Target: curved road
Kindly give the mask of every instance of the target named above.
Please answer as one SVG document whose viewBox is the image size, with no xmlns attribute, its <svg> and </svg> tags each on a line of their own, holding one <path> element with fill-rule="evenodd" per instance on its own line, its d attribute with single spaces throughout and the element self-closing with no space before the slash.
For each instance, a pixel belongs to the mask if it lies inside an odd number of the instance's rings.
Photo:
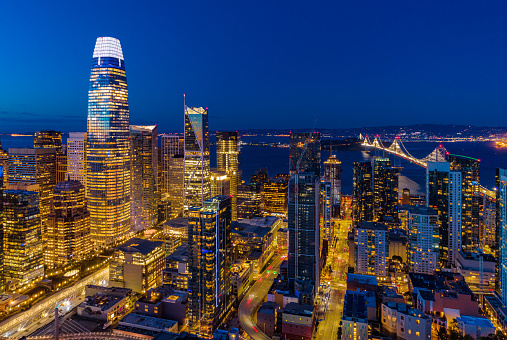
<svg viewBox="0 0 507 340">
<path fill-rule="evenodd" d="M 277 257 L 272 263 L 260 276 L 241 301 L 238 312 L 238 317 L 242 328 L 253 340 L 271 340 L 271 338 L 267 336 L 258 329 L 253 320 L 253 313 L 265 298 L 274 280 L 278 275 L 280 265 L 282 261 L 280 257 Z M 278 273 L 274 275 L 273 270 Z M 266 272 L 270 270 L 270 274 Z"/>
</svg>

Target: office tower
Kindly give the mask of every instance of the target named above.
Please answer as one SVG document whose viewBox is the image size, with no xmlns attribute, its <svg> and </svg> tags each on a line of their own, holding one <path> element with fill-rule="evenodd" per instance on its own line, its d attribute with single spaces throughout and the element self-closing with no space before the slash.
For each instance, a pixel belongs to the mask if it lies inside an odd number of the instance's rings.
<svg viewBox="0 0 507 340">
<path fill-rule="evenodd" d="M 263 186 L 260 184 L 242 184 L 238 186 L 238 190 L 237 194 L 238 198 L 237 203 L 237 215 L 238 219 L 246 218 L 249 219 L 255 217 L 259 217 L 263 215 L 263 206 L 264 208 L 263 199 Z"/>
<path fill-rule="evenodd" d="M 269 179 L 268 170 L 266 169 L 260 169 L 250 176 L 250 183 L 256 185 L 260 185 L 268 181 Z"/>
<path fill-rule="evenodd" d="M 56 180 L 57 182 L 65 180 L 65 174 L 67 171 L 67 161 L 66 150 L 62 142 L 62 133 L 55 131 L 37 131 L 34 135 L 34 148 L 54 148 L 56 152 Z"/>
<path fill-rule="evenodd" d="M 437 211 L 439 224 L 440 237 L 440 261 L 442 266 L 447 267 L 451 267 L 454 263 L 457 253 L 461 248 L 461 172 L 457 171 L 451 171 L 449 162 L 428 162 L 426 174 L 426 205 L 431 208 Z"/>
<path fill-rule="evenodd" d="M 21 184 L 38 184 L 37 190 L 39 194 L 38 202 L 40 218 L 42 226 L 42 238 L 44 250 L 48 249 L 50 240 L 47 238 L 48 218 L 50 212 L 53 189 L 56 183 L 56 154 L 54 148 L 41 148 L 37 149 L 21 148 L 11 148 L 9 151 L 9 188 L 14 185 Z M 44 253 L 45 259 L 49 260 L 49 254 Z"/>
<path fill-rule="evenodd" d="M 185 159 L 183 154 L 178 154 L 171 158 L 169 165 L 169 181 L 170 185 L 169 192 L 169 198 L 171 214 L 170 214 L 172 218 L 181 217 L 184 213 L 184 189 Z"/>
<path fill-rule="evenodd" d="M 211 193 L 212 197 L 219 195 L 227 195 L 227 196 L 231 195 L 231 179 L 225 172 L 219 171 L 212 171 L 211 174 Z M 231 198 L 231 211 L 232 209 L 232 196 Z"/>
<path fill-rule="evenodd" d="M 227 196 L 218 196 L 205 201 L 202 207 L 189 206 L 188 217 L 188 233 L 189 255 L 188 269 L 189 275 L 188 285 L 189 299 L 187 313 L 187 318 L 190 332 L 205 337 L 210 338 L 215 330 L 223 321 L 230 303 L 230 273 L 228 268 L 231 264 L 231 240 L 230 236 L 231 230 L 231 198 Z"/>
<path fill-rule="evenodd" d="M 164 242 L 160 241 L 153 241 L 137 238 L 133 238 L 114 249 L 113 259 L 110 263 L 109 268 L 109 283 L 110 287 L 128 288 L 133 290 L 134 292 L 144 294 L 150 289 L 162 285 L 162 272 L 165 266 L 165 259 Z"/>
<path fill-rule="evenodd" d="M 39 196 L 37 184 L 20 183 L 12 186 L 23 190 L 4 190 L 3 195 L 4 235 L 4 247 L 3 251 L 4 259 L 4 276 L 8 286 L 8 290 L 13 291 L 34 281 L 44 277 L 44 260 L 43 247 L 41 235 L 41 221 L 39 211 Z"/>
<path fill-rule="evenodd" d="M 340 213 L 341 197 L 341 161 L 339 161 L 335 155 L 331 154 L 329 158 L 324 162 L 324 175 L 323 182 L 329 182 L 331 186 L 331 217 L 339 217 Z"/>
<path fill-rule="evenodd" d="M 99 37 L 96 42 L 93 57 L 88 96 L 88 122 L 86 156 L 86 185 L 92 240 L 97 248 L 103 248 L 124 238 L 131 229 L 130 203 L 131 189 L 129 127 L 129 112 L 127 84 L 123 54 L 119 40 L 109 37 Z"/>
<path fill-rule="evenodd" d="M 406 215 L 404 221 L 408 232 L 409 240 L 407 246 L 407 252 L 409 271 L 416 273 L 432 274 L 439 266 L 439 233 L 438 214 L 434 209 L 422 206 L 408 206 L 406 211 Z"/>
<path fill-rule="evenodd" d="M 396 223 L 398 220 L 398 178 L 399 168 L 391 166 L 391 161 L 387 158 L 375 158 L 373 162 L 374 164 L 373 182 L 374 200 L 374 215 L 373 217 L 375 221 L 388 222 L 392 222 Z"/>
<path fill-rule="evenodd" d="M 288 274 L 289 282 L 292 286 L 295 280 L 309 280 L 314 283 L 315 291 L 318 289 L 320 276 L 320 229 L 319 225 L 320 219 L 320 178 L 312 172 L 296 174 L 289 179 L 288 189 L 289 187 L 288 216 L 289 241 L 288 260 Z"/>
<path fill-rule="evenodd" d="M 3 170 L 3 174 L 0 175 L 3 179 L 4 186 L 6 186 L 8 182 L 8 167 L 9 159 L 8 152 L 2 149 L 1 144 L 0 142 L 0 166 L 2 166 Z"/>
<path fill-rule="evenodd" d="M 131 185 L 132 190 L 131 201 L 131 221 L 133 229 L 136 231 L 152 227 L 156 224 L 158 219 L 157 212 L 157 187 L 158 157 L 157 144 L 158 140 L 157 131 L 157 126 L 141 126 L 131 125 L 130 129 L 131 153 L 132 157 L 131 162 L 131 174 L 132 178 Z"/>
<path fill-rule="evenodd" d="M 480 170 L 480 160 L 470 157 L 455 155 L 452 154 L 447 156 L 452 171 L 457 171 L 461 172 L 462 190 L 462 211 L 461 215 L 462 221 L 462 247 L 469 251 L 473 251 L 482 244 L 482 240 L 480 236 L 480 206 L 483 202 L 479 192 Z"/>
<path fill-rule="evenodd" d="M 373 221 L 373 203 L 374 199 L 373 192 L 373 183 L 371 162 L 353 162 L 353 183 L 352 206 L 352 214 L 354 227 L 355 226 L 364 221 Z"/>
<path fill-rule="evenodd" d="M 303 133 L 291 132 L 290 137 L 290 160 L 289 166 L 291 175 L 296 173 L 309 172 L 313 172 L 318 177 L 320 177 L 321 168 L 320 164 L 321 158 L 321 150 L 320 133 L 316 132 L 310 133 Z"/>
<path fill-rule="evenodd" d="M 507 305 L 507 170 L 505 169 L 497 168 L 496 173 L 496 185 L 497 189 L 496 196 L 496 242 L 498 248 L 496 270 L 496 291 L 501 298 L 504 305 Z"/>
<path fill-rule="evenodd" d="M 282 178 L 276 178 L 268 181 L 263 184 L 263 191 L 264 211 L 270 214 L 278 214 L 285 215 L 287 214 L 288 194 L 288 181 Z"/>
<path fill-rule="evenodd" d="M 203 205 L 206 200 L 210 198 L 211 193 L 210 174 L 210 154 L 208 124 L 208 114 L 207 109 L 184 106 L 185 114 L 185 160 L 184 183 L 184 208 L 186 212 L 190 207 L 195 206 L 199 207 Z"/>
<path fill-rule="evenodd" d="M 363 222 L 354 229 L 355 255 L 355 272 L 360 274 L 369 275 L 374 275 L 380 277 L 386 277 L 389 253 L 388 232 L 387 226 L 385 224 L 373 222 Z"/>
<path fill-rule="evenodd" d="M 321 223 L 323 231 L 323 235 L 324 239 L 330 240 L 333 238 L 332 231 L 332 186 L 330 182 L 321 182 Z"/>
<path fill-rule="evenodd" d="M 90 215 L 87 209 L 87 204 L 85 196 L 85 188 L 81 182 L 74 180 L 58 182 L 53 191 L 53 198 L 51 208 L 51 212 L 48 218 L 48 238 L 53 239 L 50 243 L 54 247 L 47 250 L 51 257 L 48 264 L 48 268 L 64 266 L 71 261 L 81 261 L 92 252 L 93 248 L 90 236 Z"/>
<path fill-rule="evenodd" d="M 67 172 L 68 180 L 75 180 L 80 181 L 86 189 L 86 138 L 87 140 L 86 132 L 70 132 L 67 141 Z"/>
<path fill-rule="evenodd" d="M 216 131 L 217 153 L 217 171 L 225 172 L 230 179 L 230 193 L 232 196 L 232 220 L 237 221 L 237 187 L 242 183 L 240 164 L 239 156 L 240 154 L 240 141 L 238 132 L 232 132 Z"/>
<path fill-rule="evenodd" d="M 161 199 L 166 200 L 170 200 L 172 205 L 174 204 L 173 200 L 168 198 L 170 195 L 171 186 L 175 184 L 171 179 L 175 179 L 171 175 L 171 167 L 174 157 L 179 157 L 184 155 L 184 135 L 172 134 L 160 134 L 161 148 L 160 166 L 161 170 L 161 183 L 160 187 Z M 174 198 L 182 202 L 183 202 L 183 194 L 180 195 L 182 196 Z M 181 177 L 181 182 L 183 185 L 183 177 Z"/>
</svg>

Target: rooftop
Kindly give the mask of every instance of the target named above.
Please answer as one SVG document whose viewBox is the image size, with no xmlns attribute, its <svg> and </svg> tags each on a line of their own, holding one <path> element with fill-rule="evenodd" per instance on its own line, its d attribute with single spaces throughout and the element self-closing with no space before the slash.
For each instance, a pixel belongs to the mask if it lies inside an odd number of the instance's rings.
<svg viewBox="0 0 507 340">
<path fill-rule="evenodd" d="M 94 294 L 96 295 L 86 297 L 84 302 L 80 304 L 83 308 L 84 307 L 90 306 L 99 308 L 101 311 L 105 311 L 109 309 L 115 305 L 122 300 L 123 300 L 123 298 L 116 296 L 108 295 L 98 293 L 100 294 Z"/>
<path fill-rule="evenodd" d="M 121 251 L 125 253 L 140 253 L 144 255 L 147 255 L 154 251 L 157 248 L 163 245 L 163 241 L 151 241 L 143 239 L 137 238 L 133 238 L 116 248 L 116 249 Z"/>
<path fill-rule="evenodd" d="M 396 309 L 397 311 L 406 315 L 410 315 L 416 317 L 424 319 L 430 319 L 430 317 L 420 310 L 416 309 L 415 309 L 404 303 L 398 303 L 390 301 L 385 304 L 385 305 L 390 308 L 392 309 Z"/>
<path fill-rule="evenodd" d="M 487 327 L 494 328 L 494 326 L 489 319 L 485 318 L 470 316 L 461 315 L 461 316 L 456 318 L 458 322 L 462 322 L 468 325 L 474 325 L 482 327 Z"/>
<path fill-rule="evenodd" d="M 385 224 L 373 222 L 361 222 L 357 227 L 357 229 L 377 230 L 383 231 L 387 231 L 387 227 Z"/>
<path fill-rule="evenodd" d="M 405 207 L 404 205 L 404 210 L 408 211 L 412 214 L 423 215 L 437 215 L 437 212 L 433 209 L 432 208 L 420 205 L 406 205 Z"/>
<path fill-rule="evenodd" d="M 377 285 L 377 280 L 376 276 L 359 274 L 347 273 L 347 282 L 355 282 L 360 283 L 373 285 Z"/>
<path fill-rule="evenodd" d="M 184 262 L 182 263 L 188 262 L 189 255 L 188 248 L 188 243 L 182 243 L 181 245 L 176 248 L 174 252 L 167 256 L 166 259 L 178 262 Z"/>
<path fill-rule="evenodd" d="M 312 305 L 300 304 L 294 302 L 290 302 L 285 306 L 284 311 L 283 313 L 294 314 L 292 315 L 310 316 L 312 315 L 314 308 Z"/>
<path fill-rule="evenodd" d="M 134 325 L 139 328 L 153 328 L 163 330 L 167 330 L 173 327 L 179 323 L 176 321 L 165 319 L 147 316 L 134 313 L 131 313 L 126 315 L 119 321 L 119 325 Z"/>
</svg>

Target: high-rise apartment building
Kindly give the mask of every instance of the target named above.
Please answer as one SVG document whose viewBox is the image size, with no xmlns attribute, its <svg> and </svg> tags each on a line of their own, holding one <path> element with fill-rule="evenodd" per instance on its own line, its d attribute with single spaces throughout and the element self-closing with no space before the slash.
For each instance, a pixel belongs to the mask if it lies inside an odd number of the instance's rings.
<svg viewBox="0 0 507 340">
<path fill-rule="evenodd" d="M 8 152 L 2 149 L 1 144 L 0 142 L 0 165 L 3 168 L 2 173 L 0 176 L 1 177 L 2 177 L 4 185 L 5 187 L 8 183 L 8 169 L 9 159 Z"/>
<path fill-rule="evenodd" d="M 53 247 L 49 244 L 51 240 L 47 238 L 48 222 L 48 217 L 50 213 L 51 203 L 54 187 L 56 183 L 56 154 L 54 148 L 40 148 L 36 149 L 26 148 L 9 148 L 9 183 L 8 188 L 13 189 L 13 186 L 20 184 L 28 184 L 32 185 L 36 184 L 39 195 L 38 201 L 40 218 L 42 227 L 42 232 L 41 236 L 45 253 L 45 259 L 49 260 L 49 254 L 46 254 L 46 249 Z"/>
<path fill-rule="evenodd" d="M 319 178 L 321 174 L 321 144 L 320 140 L 321 138 L 320 133 L 316 132 L 311 133 L 301 132 L 291 132 L 290 137 L 290 158 L 289 162 L 290 174 L 308 172 L 312 172 Z"/>
<path fill-rule="evenodd" d="M 88 96 L 88 122 L 86 156 L 86 186 L 92 238 L 96 248 L 102 248 L 120 240 L 126 236 L 131 229 L 130 200 L 131 189 L 129 127 L 129 112 L 127 84 L 123 54 L 119 40 L 111 37 L 99 37 L 96 42 L 93 57 Z"/>
<path fill-rule="evenodd" d="M 339 217 L 340 213 L 341 195 L 341 161 L 339 161 L 335 155 L 331 154 L 329 158 L 324 162 L 324 173 L 323 182 L 329 182 L 331 187 L 331 217 Z"/>
<path fill-rule="evenodd" d="M 461 206 L 461 200 L 462 196 L 461 191 L 461 172 L 457 171 L 451 171 L 450 163 L 446 162 L 428 162 L 426 174 L 426 205 L 431 208 L 437 211 L 439 224 L 439 234 L 440 261 L 442 266 L 449 267 L 453 265 L 456 257 L 457 252 L 461 250 L 461 215 L 462 211 Z"/>
<path fill-rule="evenodd" d="M 80 181 L 72 180 L 58 182 L 53 191 L 53 198 L 51 208 L 51 212 L 48 218 L 48 237 L 53 241 L 49 243 L 53 246 L 48 251 L 50 258 L 47 264 L 49 268 L 64 266 L 71 261 L 81 261 L 92 252 L 93 248 L 90 236 L 90 217 L 85 196 L 85 189 L 83 185 Z"/>
<path fill-rule="evenodd" d="M 314 172 L 305 172 L 291 177 L 288 186 L 289 190 L 288 211 L 289 247 L 288 254 L 288 276 L 289 282 L 292 286 L 296 280 L 301 281 L 306 279 L 314 283 L 315 292 L 319 286 L 320 278 L 320 183 L 320 177 L 316 176 Z"/>
<path fill-rule="evenodd" d="M 130 131 L 131 153 L 132 157 L 131 164 L 131 173 L 132 179 L 131 186 L 132 190 L 131 201 L 131 221 L 133 229 L 136 231 L 152 227 L 156 224 L 158 219 L 157 208 L 158 157 L 157 144 L 158 140 L 157 131 L 157 126 L 144 126 L 130 125 Z"/>
<path fill-rule="evenodd" d="M 231 195 L 231 179 L 225 172 L 217 171 L 213 171 L 211 174 L 211 193 L 212 197 L 219 195 Z M 231 204 L 232 202 L 232 196 L 231 198 Z M 231 205 L 231 211 L 232 209 L 232 203 Z"/>
<path fill-rule="evenodd" d="M 354 228 L 355 254 L 355 269 L 356 273 L 367 275 L 374 275 L 378 277 L 386 277 L 387 275 L 388 260 L 389 254 L 388 230 L 385 224 L 373 222 L 363 222 Z"/>
<path fill-rule="evenodd" d="M 386 222 L 398 222 L 398 178 L 399 168 L 391 166 L 391 161 L 387 158 L 375 158 L 373 162 L 374 166 L 373 179 L 374 209 L 373 209 L 375 221 Z"/>
<path fill-rule="evenodd" d="M 439 266 L 439 233 L 438 214 L 434 209 L 418 205 L 416 206 L 410 206 L 406 207 L 406 213 L 404 221 L 406 229 L 408 233 L 407 256 L 407 260 L 410 272 L 428 274 L 432 274 Z"/>
<path fill-rule="evenodd" d="M 496 237 L 498 249 L 496 269 L 496 289 L 498 294 L 501 298 L 504 305 L 507 304 L 507 170 L 505 169 L 497 168 L 496 173 L 496 185 L 497 189 L 496 198 L 497 203 L 496 214 Z"/>
<path fill-rule="evenodd" d="M 56 180 L 57 182 L 65 180 L 65 175 L 67 171 L 67 160 L 66 149 L 62 142 L 62 133 L 60 132 L 54 131 L 39 131 L 35 132 L 34 137 L 34 148 L 51 148 L 55 149 L 56 153 Z"/>
<path fill-rule="evenodd" d="M 330 240 L 333 238 L 332 231 L 333 231 L 332 224 L 332 186 L 330 182 L 321 182 L 321 223 L 323 231 L 323 235 L 324 239 Z"/>
<path fill-rule="evenodd" d="M 238 219 L 246 218 L 249 219 L 255 217 L 259 217 L 263 215 L 263 209 L 264 205 L 263 198 L 263 184 L 242 184 L 238 186 L 237 197 L 238 197 L 237 204 L 237 215 Z"/>
<path fill-rule="evenodd" d="M 263 185 L 264 207 L 264 211 L 271 214 L 278 214 L 285 215 L 287 214 L 288 194 L 288 181 L 282 178 L 276 178 L 267 181 Z"/>
<path fill-rule="evenodd" d="M 221 172 L 225 172 L 230 179 L 230 193 L 232 196 L 232 220 L 237 221 L 237 187 L 242 183 L 239 157 L 240 151 L 239 136 L 238 132 L 230 132 L 216 131 L 217 155 L 217 171 Z"/>
<path fill-rule="evenodd" d="M 8 290 L 12 291 L 31 283 L 44 277 L 44 257 L 41 233 L 41 222 L 39 210 L 39 193 L 32 190 L 37 189 L 37 184 L 20 183 L 11 187 L 23 188 L 27 190 L 4 190 L 3 194 L 4 236 L 3 240 L 4 270 L 4 276 L 8 286 Z"/>
<path fill-rule="evenodd" d="M 462 223 L 462 247 L 469 251 L 473 251 L 482 244 L 482 240 L 480 232 L 480 207 L 482 204 L 482 198 L 479 193 L 480 169 L 480 160 L 469 157 L 450 154 L 447 158 L 450 164 L 451 171 L 457 171 L 461 172 L 462 190 L 462 211 L 461 215 Z"/>
<path fill-rule="evenodd" d="M 80 181 L 86 189 L 86 138 L 87 140 L 86 132 L 70 132 L 67 141 L 67 174 L 68 180 L 75 180 Z"/>
<path fill-rule="evenodd" d="M 169 180 L 170 186 L 168 194 L 170 206 L 171 216 L 173 218 L 179 217 L 183 216 L 184 212 L 184 185 L 185 163 L 185 159 L 183 154 L 178 154 L 171 158 L 169 166 Z"/>
<path fill-rule="evenodd" d="M 188 233 L 189 255 L 188 269 L 189 275 L 188 285 L 189 299 L 187 314 L 190 332 L 204 337 L 211 338 L 214 331 L 223 321 L 231 302 L 230 268 L 231 260 L 231 196 L 217 196 L 204 202 L 202 207 L 191 206 L 188 210 Z"/>
<path fill-rule="evenodd" d="M 190 207 L 195 206 L 199 207 L 203 206 L 204 202 L 211 197 L 210 168 L 210 154 L 208 124 L 208 113 L 207 109 L 184 106 L 185 114 L 185 152 L 184 193 L 184 208 L 186 212 Z"/>
<path fill-rule="evenodd" d="M 3 209 L 3 192 L 4 180 L 3 175 L 4 171 L 3 164 L 0 163 L 0 293 L 5 292 L 5 287 L 4 264 L 4 228 L 3 224 L 4 220 Z"/>
<path fill-rule="evenodd" d="M 371 162 L 353 162 L 353 183 L 352 206 L 352 217 L 354 226 L 366 221 L 373 221 L 374 216 L 373 211 L 374 198 L 373 191 L 372 167 Z"/>
</svg>

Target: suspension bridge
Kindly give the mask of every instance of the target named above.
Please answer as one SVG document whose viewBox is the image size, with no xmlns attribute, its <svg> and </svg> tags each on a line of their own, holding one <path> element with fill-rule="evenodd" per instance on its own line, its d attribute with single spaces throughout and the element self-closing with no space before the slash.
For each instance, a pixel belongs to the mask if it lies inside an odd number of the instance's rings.
<svg viewBox="0 0 507 340">
<path fill-rule="evenodd" d="M 415 157 L 410 154 L 399 137 L 395 138 L 391 145 L 387 147 L 383 144 L 378 135 L 374 137 L 372 141 L 370 141 L 369 137 L 360 135 L 359 138 L 363 141 L 362 146 L 368 148 L 374 148 L 401 158 L 427 169 L 428 162 L 443 162 L 447 161 L 447 156 L 449 153 L 441 144 L 437 147 L 429 154 L 425 157 L 421 159 Z M 492 199 L 496 199 L 496 192 L 479 185 L 477 189 L 480 193 Z"/>
</svg>

